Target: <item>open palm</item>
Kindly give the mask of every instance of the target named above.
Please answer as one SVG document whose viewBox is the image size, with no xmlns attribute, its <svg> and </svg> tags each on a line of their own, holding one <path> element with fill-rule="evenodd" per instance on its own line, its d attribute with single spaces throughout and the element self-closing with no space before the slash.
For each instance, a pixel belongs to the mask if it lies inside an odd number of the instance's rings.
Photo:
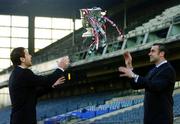
<svg viewBox="0 0 180 124">
<path fill-rule="evenodd" d="M 132 57 L 130 53 L 131 52 L 126 51 L 128 52 L 126 52 L 123 54 L 125 62 L 127 68 L 133 68 L 132 65 Z"/>
</svg>

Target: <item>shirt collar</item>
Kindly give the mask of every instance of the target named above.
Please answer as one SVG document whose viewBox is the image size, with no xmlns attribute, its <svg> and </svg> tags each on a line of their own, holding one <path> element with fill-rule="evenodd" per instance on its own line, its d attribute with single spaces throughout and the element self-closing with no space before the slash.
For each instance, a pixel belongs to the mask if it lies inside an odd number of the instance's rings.
<svg viewBox="0 0 180 124">
<path fill-rule="evenodd" d="M 168 60 L 165 60 L 163 61 L 157 65 L 156 66 L 157 68 L 163 64 L 168 62 L 166 61 Z"/>
<path fill-rule="evenodd" d="M 24 69 L 26 68 L 20 65 L 18 65 L 20 68 Z"/>
</svg>

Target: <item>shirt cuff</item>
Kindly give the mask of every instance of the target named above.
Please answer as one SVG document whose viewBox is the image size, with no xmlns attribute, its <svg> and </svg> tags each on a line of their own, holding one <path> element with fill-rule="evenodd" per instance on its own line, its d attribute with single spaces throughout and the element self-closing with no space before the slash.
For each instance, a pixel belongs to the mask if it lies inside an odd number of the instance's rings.
<svg viewBox="0 0 180 124">
<path fill-rule="evenodd" d="M 135 83 L 137 83 L 139 76 L 138 74 L 136 78 L 134 78 Z"/>
</svg>

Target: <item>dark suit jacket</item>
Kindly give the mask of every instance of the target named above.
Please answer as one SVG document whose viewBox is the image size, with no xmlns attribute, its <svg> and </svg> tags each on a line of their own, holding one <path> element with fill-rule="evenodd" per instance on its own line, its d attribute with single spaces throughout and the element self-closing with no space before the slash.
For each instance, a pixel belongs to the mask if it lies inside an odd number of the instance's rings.
<svg viewBox="0 0 180 124">
<path fill-rule="evenodd" d="M 160 66 L 153 72 L 149 72 L 149 74 L 145 77 L 139 76 L 137 82 L 132 81 L 131 84 L 134 89 L 138 89 L 145 88 L 144 108 L 144 124 L 173 124 L 173 98 L 172 96 L 174 88 L 175 82 L 176 74 L 173 68 L 170 64 L 171 63 L 165 63 Z"/>
<path fill-rule="evenodd" d="M 53 73 L 46 76 L 40 76 L 36 75 L 29 69 L 23 69 L 20 67 L 16 67 L 12 72 L 10 77 L 9 80 L 9 86 L 10 96 L 12 104 L 12 110 L 11 115 L 10 124 L 36 124 L 36 102 L 38 93 L 37 92 L 36 88 L 40 86 L 41 87 L 51 87 L 54 82 L 61 76 L 63 75 L 63 73 L 60 69 L 56 69 Z"/>
</svg>

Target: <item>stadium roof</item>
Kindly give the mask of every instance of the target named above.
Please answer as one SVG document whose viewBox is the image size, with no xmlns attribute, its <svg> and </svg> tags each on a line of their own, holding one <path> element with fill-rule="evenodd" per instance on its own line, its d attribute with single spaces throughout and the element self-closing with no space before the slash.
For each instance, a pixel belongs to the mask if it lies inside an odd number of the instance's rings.
<svg viewBox="0 0 180 124">
<path fill-rule="evenodd" d="M 117 12 L 122 12 L 124 6 L 126 3 L 127 9 L 130 8 L 131 8 L 134 6 L 136 6 L 137 7 L 134 8 L 139 8 L 136 5 L 143 7 L 145 4 L 148 5 L 151 3 L 161 3 L 159 2 L 164 0 L 0 0 L 0 14 L 20 15 L 31 16 L 29 15 L 38 16 L 58 17 L 70 18 L 74 17 L 79 18 L 79 9 L 85 8 L 100 7 L 104 10 L 108 10 L 108 12 L 111 11 L 110 13 Z M 173 0 L 175 1 L 177 0 Z"/>
<path fill-rule="evenodd" d="M 0 14 L 4 14 L 21 15 L 26 15 L 45 16 L 49 16 L 71 18 L 75 15 L 77 17 L 79 17 L 79 9 L 85 8 L 100 7 L 103 9 L 107 9 L 112 7 L 112 6 L 121 4 L 125 1 L 123 0 L 0 0 Z"/>
</svg>

